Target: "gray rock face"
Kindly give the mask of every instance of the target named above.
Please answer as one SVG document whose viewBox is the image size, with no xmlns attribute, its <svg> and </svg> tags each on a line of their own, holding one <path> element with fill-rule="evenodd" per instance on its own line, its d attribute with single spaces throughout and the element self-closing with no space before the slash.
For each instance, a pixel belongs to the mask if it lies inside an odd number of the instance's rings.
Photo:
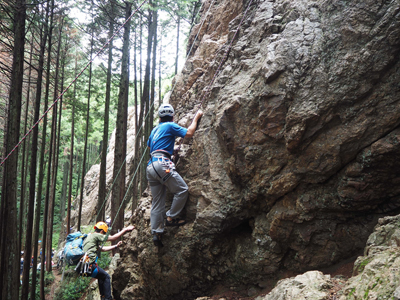
<svg viewBox="0 0 400 300">
<path fill-rule="evenodd" d="M 358 257 L 353 270 L 353 277 L 349 279 L 345 287 L 339 292 L 340 296 L 339 300 L 368 299 L 400 299 L 400 272 L 400 252 L 399 248 L 400 242 L 400 215 L 393 217 L 386 217 L 380 220 L 374 231 L 368 239 L 363 256 Z"/>
<path fill-rule="evenodd" d="M 164 248 L 158 249 L 152 246 L 149 225 L 150 194 L 143 198 L 132 219 L 137 228 L 137 237 L 131 240 L 114 275 L 114 290 L 121 299 L 190 299 L 211 294 L 213 286 L 222 284 L 235 289 L 251 286 L 256 289 L 263 289 L 266 278 L 277 278 L 283 270 L 299 272 L 330 266 L 361 251 L 379 216 L 396 212 L 400 205 L 400 84 L 400 1 L 354 0 L 349 1 L 329 0 L 260 0 L 253 3 L 219 76 L 202 105 L 205 113 L 193 140 L 182 147 L 178 169 L 188 184 L 190 194 L 186 209 L 186 219 L 190 222 L 181 228 L 168 229 L 164 237 Z M 213 1 L 206 0 L 202 18 L 208 19 L 200 32 L 193 54 L 176 80 L 176 88 L 170 99 L 178 112 L 176 118 L 181 126 L 189 125 L 240 21 L 249 1 L 217 0 L 208 16 L 204 14 Z M 198 25 L 189 40 L 190 45 L 198 31 Z"/>
<path fill-rule="evenodd" d="M 305 299 L 314 300 L 323 300 L 328 299 L 329 295 L 329 290 L 333 285 L 329 275 L 324 275 L 320 272 L 316 271 L 310 271 L 301 275 L 295 276 L 297 277 L 282 280 L 278 282 L 276 287 L 269 294 L 259 300 L 301 300 Z"/>
</svg>

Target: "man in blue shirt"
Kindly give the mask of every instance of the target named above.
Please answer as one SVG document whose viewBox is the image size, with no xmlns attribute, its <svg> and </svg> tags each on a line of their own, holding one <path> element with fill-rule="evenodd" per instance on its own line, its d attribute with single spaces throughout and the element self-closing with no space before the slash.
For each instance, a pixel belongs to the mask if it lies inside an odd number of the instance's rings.
<svg viewBox="0 0 400 300">
<path fill-rule="evenodd" d="M 171 159 L 173 152 L 176 137 L 189 138 L 193 136 L 196 129 L 198 121 L 204 113 L 200 110 L 197 112 L 191 125 L 186 129 L 173 122 L 174 110 L 170 104 L 164 104 L 159 107 L 158 113 L 160 120 L 160 124 L 153 129 L 148 140 L 147 145 L 150 150 L 151 158 L 147 167 L 147 178 L 149 182 L 153 198 L 151 212 L 151 228 L 153 236 L 153 241 L 156 246 L 163 246 L 161 239 L 164 229 L 164 220 L 166 193 L 166 187 L 174 195 L 170 211 L 165 212 L 167 217 L 165 223 L 166 226 L 181 226 L 187 223 L 178 217 L 185 205 L 188 195 L 188 187 L 180 175 L 176 172 L 175 165 Z"/>
</svg>

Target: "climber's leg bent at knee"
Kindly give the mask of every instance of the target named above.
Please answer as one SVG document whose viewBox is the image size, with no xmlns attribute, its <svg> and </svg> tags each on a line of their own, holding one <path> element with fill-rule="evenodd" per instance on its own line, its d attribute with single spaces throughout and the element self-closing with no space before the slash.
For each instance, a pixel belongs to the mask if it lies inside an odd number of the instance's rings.
<svg viewBox="0 0 400 300">
<path fill-rule="evenodd" d="M 100 294 L 106 300 L 110 300 L 112 299 L 111 290 L 111 282 L 109 274 L 105 271 L 99 267 L 98 268 L 98 274 L 94 278 L 98 279 L 98 282 Z"/>
</svg>

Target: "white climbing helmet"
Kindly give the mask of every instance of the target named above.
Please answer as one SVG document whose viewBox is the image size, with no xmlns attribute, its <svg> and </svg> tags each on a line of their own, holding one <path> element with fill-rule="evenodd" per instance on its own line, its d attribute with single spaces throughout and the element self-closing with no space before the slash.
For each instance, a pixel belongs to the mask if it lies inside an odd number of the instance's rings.
<svg viewBox="0 0 400 300">
<path fill-rule="evenodd" d="M 161 117 L 170 116 L 174 116 L 174 110 L 172 106 L 173 105 L 167 104 L 163 104 L 159 107 L 158 112 L 158 114 L 161 119 Z"/>
</svg>

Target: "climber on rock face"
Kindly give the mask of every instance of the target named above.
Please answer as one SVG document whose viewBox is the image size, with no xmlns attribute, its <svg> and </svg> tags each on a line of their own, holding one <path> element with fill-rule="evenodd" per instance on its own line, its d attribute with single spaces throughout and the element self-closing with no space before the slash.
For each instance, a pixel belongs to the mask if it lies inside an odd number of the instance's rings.
<svg viewBox="0 0 400 300">
<path fill-rule="evenodd" d="M 185 205 L 188 195 L 188 186 L 177 172 L 175 168 L 175 165 L 171 159 L 173 152 L 176 137 L 192 137 L 197 127 L 198 121 L 204 113 L 200 110 L 197 112 L 191 125 L 187 128 L 182 127 L 173 122 L 174 110 L 170 104 L 164 104 L 159 107 L 158 113 L 160 120 L 160 124 L 153 129 L 147 142 L 150 152 L 151 158 L 148 163 L 146 172 L 153 198 L 151 212 L 151 229 L 153 236 L 154 245 L 159 246 L 163 246 L 161 239 L 164 229 L 165 202 L 166 200 L 166 187 L 174 195 L 170 211 L 165 212 L 167 217 L 165 221 L 165 226 L 181 226 L 187 223 L 178 217 Z"/>
<path fill-rule="evenodd" d="M 116 245 L 106 246 L 101 247 L 104 241 L 108 228 L 107 224 L 104 222 L 99 222 L 94 226 L 95 232 L 88 235 L 84 241 L 83 246 L 83 250 L 90 259 L 91 268 L 93 268 L 93 273 L 92 277 L 98 279 L 99 288 L 101 299 L 110 300 L 112 299 L 111 292 L 111 283 L 109 274 L 97 265 L 98 252 L 101 251 L 103 252 L 110 251 L 118 247 L 123 243 L 120 240 Z M 108 236 L 107 241 L 116 241 L 120 237 L 126 233 L 131 231 L 135 228 L 132 224 L 113 235 Z"/>
</svg>

